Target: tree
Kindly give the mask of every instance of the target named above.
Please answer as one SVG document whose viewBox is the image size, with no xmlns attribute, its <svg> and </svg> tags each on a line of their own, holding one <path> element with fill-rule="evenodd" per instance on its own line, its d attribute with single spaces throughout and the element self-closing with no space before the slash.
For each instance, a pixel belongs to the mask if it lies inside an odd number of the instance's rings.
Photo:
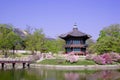
<svg viewBox="0 0 120 80">
<path fill-rule="evenodd" d="M 8 49 L 10 49 L 9 39 L 7 38 L 8 34 L 12 31 L 12 27 L 10 27 L 8 28 L 6 24 L 0 24 L 0 48 L 2 49 L 3 53 L 5 56 L 6 57 L 7 57 L 7 53 Z"/>
<path fill-rule="evenodd" d="M 65 41 L 63 39 L 57 38 L 56 41 L 57 41 L 57 45 L 58 51 L 65 51 L 64 47 L 65 45 Z"/>
<path fill-rule="evenodd" d="M 19 42 L 20 38 L 20 37 L 13 32 L 13 26 L 5 24 L 0 24 L 0 49 L 4 50 L 3 51 L 3 55 L 4 54 L 6 58 L 8 51 L 8 50 L 13 49 L 13 53 L 14 55 L 14 50 L 17 42 Z"/>
<path fill-rule="evenodd" d="M 53 40 L 46 39 L 44 46 L 46 50 L 46 52 L 50 52 L 57 53 L 60 51 L 64 51 L 64 47 L 65 43 L 62 39 L 58 38 L 57 39 L 53 39 Z"/>
<path fill-rule="evenodd" d="M 118 52 L 119 54 L 120 50 L 120 45 L 119 47 L 120 43 L 120 24 L 113 24 L 115 25 L 111 25 L 107 27 L 106 27 L 102 30 L 101 31 L 98 39 L 96 45 L 95 43 L 96 52 L 101 53 L 114 51 L 112 52 Z"/>
<path fill-rule="evenodd" d="M 32 54 L 36 53 L 33 51 L 42 51 L 43 46 L 44 42 L 44 36 L 45 36 L 42 30 L 43 29 L 34 29 L 36 30 L 32 33 L 34 34 L 29 34 L 26 39 L 25 44 L 26 42 L 26 49 L 30 50 L 34 53 Z"/>
<path fill-rule="evenodd" d="M 95 47 L 94 49 L 95 41 L 92 39 L 88 39 L 86 42 L 88 46 L 87 49 L 88 52 L 91 53 L 95 53 Z"/>
<path fill-rule="evenodd" d="M 21 36 L 19 36 L 12 31 L 7 35 L 7 39 L 9 39 L 8 43 L 9 41 L 9 48 L 13 50 L 13 56 L 14 54 L 14 50 L 16 49 L 16 45 L 20 43 L 22 40 L 20 37 Z"/>
</svg>

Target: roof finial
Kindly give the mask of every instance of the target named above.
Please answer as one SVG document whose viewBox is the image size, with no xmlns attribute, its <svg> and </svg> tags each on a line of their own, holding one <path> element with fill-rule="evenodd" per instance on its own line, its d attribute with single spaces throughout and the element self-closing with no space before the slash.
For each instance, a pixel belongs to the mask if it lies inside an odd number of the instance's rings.
<svg viewBox="0 0 120 80">
<path fill-rule="evenodd" d="M 76 23 L 75 23 L 73 27 L 73 30 L 78 30 Z"/>
<path fill-rule="evenodd" d="M 77 25 L 75 21 L 73 28 L 77 28 Z"/>
</svg>

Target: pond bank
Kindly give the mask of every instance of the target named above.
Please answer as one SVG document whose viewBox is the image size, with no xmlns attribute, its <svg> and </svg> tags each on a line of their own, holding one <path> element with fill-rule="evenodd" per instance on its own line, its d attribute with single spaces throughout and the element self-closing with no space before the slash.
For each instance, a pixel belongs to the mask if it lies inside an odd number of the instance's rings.
<svg viewBox="0 0 120 80">
<path fill-rule="evenodd" d="M 81 66 L 77 65 L 70 66 L 64 65 L 50 65 L 36 64 L 31 64 L 30 67 L 33 68 L 43 68 L 50 69 L 63 70 L 115 70 L 120 69 L 120 64 L 118 65 L 79 65 Z"/>
</svg>

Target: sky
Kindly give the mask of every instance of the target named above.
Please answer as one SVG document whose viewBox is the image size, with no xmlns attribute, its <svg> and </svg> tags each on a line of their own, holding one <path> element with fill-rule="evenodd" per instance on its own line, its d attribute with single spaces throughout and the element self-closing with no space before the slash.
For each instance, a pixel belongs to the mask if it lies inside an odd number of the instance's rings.
<svg viewBox="0 0 120 80">
<path fill-rule="evenodd" d="M 47 37 L 50 37 L 55 38 L 60 35 L 67 32 L 72 31 L 73 25 L 76 23 L 79 30 L 80 31 L 88 34 L 92 36 L 92 39 L 96 40 L 99 36 L 100 31 L 105 27 L 109 26 L 113 24 L 120 24 L 120 0 L 0 0 L 0 24 L 11 24 L 18 28 L 23 29 L 21 30 L 27 29 L 27 26 L 31 26 L 31 28 L 36 28 L 38 29 L 42 28 Z"/>
</svg>

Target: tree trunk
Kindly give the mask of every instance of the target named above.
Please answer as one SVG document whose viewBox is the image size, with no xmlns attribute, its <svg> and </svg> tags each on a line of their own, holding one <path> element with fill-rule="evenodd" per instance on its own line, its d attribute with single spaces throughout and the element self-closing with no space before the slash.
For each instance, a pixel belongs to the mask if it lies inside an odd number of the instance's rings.
<svg viewBox="0 0 120 80">
<path fill-rule="evenodd" d="M 6 50 L 5 52 L 5 58 L 7 58 L 8 57 L 7 52 Z"/>
<path fill-rule="evenodd" d="M 15 53 L 15 46 L 13 46 L 13 56 Z"/>
</svg>

